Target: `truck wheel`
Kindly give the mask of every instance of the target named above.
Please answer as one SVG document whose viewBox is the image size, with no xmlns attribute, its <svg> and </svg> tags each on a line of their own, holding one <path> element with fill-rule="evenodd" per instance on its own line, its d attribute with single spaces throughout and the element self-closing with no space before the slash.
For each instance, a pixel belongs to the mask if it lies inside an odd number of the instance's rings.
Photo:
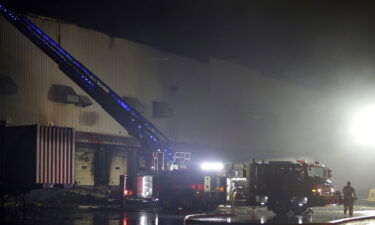
<svg viewBox="0 0 375 225">
<path fill-rule="evenodd" d="M 288 213 L 291 209 L 290 200 L 287 198 L 275 198 L 270 202 L 271 204 L 271 208 L 274 213 L 278 215 L 284 215 Z"/>
</svg>

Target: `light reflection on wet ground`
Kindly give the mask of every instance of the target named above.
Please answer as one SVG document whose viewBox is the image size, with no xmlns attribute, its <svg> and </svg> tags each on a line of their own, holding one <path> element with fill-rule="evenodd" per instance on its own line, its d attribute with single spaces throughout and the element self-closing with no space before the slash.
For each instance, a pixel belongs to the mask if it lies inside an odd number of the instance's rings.
<svg viewBox="0 0 375 225">
<path fill-rule="evenodd" d="M 269 211 L 264 208 L 260 208 L 254 209 L 244 207 L 235 210 L 232 215 L 228 214 L 226 217 L 223 213 L 216 216 L 207 217 L 207 216 L 200 217 L 200 216 L 191 219 L 189 224 L 198 224 L 201 222 L 214 222 L 222 224 L 228 223 L 261 224 L 272 224 L 276 223 L 291 224 L 318 223 L 326 222 L 341 219 L 349 217 L 344 215 L 342 206 L 331 206 L 329 207 L 318 207 L 314 208 L 308 213 L 304 215 L 300 216 L 293 215 L 281 216 L 276 215 Z M 375 216 L 375 206 L 356 206 L 355 208 L 354 217 L 361 216 Z"/>
<path fill-rule="evenodd" d="M 31 210 L 24 214 L 20 212 L 10 211 L 1 213 L 0 224 L 17 224 L 32 225 L 30 224 L 47 225 L 53 224 L 60 225 L 180 225 L 184 224 L 183 220 L 187 213 L 175 212 L 149 211 L 142 211 L 124 212 L 120 210 L 75 210 L 69 209 L 67 210 L 59 209 L 35 210 Z M 303 216 L 278 216 L 262 208 L 252 209 L 248 207 L 239 208 L 232 212 L 236 216 L 214 216 L 198 219 L 192 224 L 199 224 L 200 221 L 208 221 L 226 223 L 253 223 L 261 224 L 284 223 L 292 224 L 312 223 L 325 222 L 342 218 L 346 218 L 342 211 L 342 206 L 314 208 L 313 211 Z M 353 216 L 362 216 L 375 215 L 375 207 L 371 206 L 356 206 L 356 210 Z M 230 212 L 223 210 L 218 210 L 211 213 L 222 214 Z"/>
<path fill-rule="evenodd" d="M 30 211 L 25 213 L 19 212 L 11 212 L 1 213 L 0 224 L 13 224 L 36 225 L 110 225 L 175 225 L 184 224 L 183 220 L 186 214 L 182 213 L 175 213 L 151 211 L 123 212 L 116 210 L 96 210 L 74 211 L 70 210 L 66 211 L 62 210 L 52 210 L 34 211 Z"/>
</svg>

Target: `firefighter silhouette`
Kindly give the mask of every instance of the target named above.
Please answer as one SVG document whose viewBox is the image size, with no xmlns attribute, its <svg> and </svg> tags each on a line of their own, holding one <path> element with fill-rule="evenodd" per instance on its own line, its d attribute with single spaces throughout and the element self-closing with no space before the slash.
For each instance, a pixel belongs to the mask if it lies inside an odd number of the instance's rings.
<svg viewBox="0 0 375 225">
<path fill-rule="evenodd" d="M 355 189 L 351 186 L 351 182 L 349 181 L 348 181 L 346 186 L 343 189 L 343 193 L 344 197 L 343 201 L 344 205 L 344 214 L 346 215 L 348 208 L 349 210 L 349 215 L 352 216 L 353 214 L 353 208 L 354 202 L 357 198 L 356 196 Z"/>
<path fill-rule="evenodd" d="M 140 169 L 146 169 L 146 160 L 142 155 L 139 160 L 139 165 Z"/>
</svg>

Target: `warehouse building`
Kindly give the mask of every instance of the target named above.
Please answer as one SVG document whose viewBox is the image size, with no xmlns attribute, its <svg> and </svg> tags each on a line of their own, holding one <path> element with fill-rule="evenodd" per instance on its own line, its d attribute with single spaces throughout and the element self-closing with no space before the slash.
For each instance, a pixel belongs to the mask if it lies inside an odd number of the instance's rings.
<svg viewBox="0 0 375 225">
<path fill-rule="evenodd" d="M 238 154 L 257 148 L 290 148 L 281 144 L 288 137 L 275 131 L 275 127 L 290 127 L 294 125 L 285 121 L 319 110 L 329 104 L 329 100 L 316 104 L 316 100 L 322 96 L 318 92 L 284 83 L 280 81 L 263 76 L 260 72 L 218 59 L 212 59 L 208 62 L 199 62 L 189 58 L 168 53 L 146 46 L 67 23 L 49 18 L 30 16 L 31 20 L 66 50 L 105 82 L 139 112 L 169 136 L 178 150 L 204 153 L 216 150 Z M 116 188 L 119 184 L 119 175 L 128 172 L 135 153 L 140 151 L 141 147 L 137 140 L 131 136 L 92 99 L 72 81 L 59 70 L 56 64 L 10 24 L 0 16 L 0 118 L 6 126 L 19 126 L 38 124 L 47 127 L 66 127 L 75 129 L 74 182 L 79 186 L 89 187 L 106 186 Z M 312 133 L 317 128 L 311 125 Z M 302 120 L 295 123 L 308 123 Z M 269 139 L 275 140 L 270 144 Z M 291 146 L 297 148 L 301 146 Z"/>
</svg>

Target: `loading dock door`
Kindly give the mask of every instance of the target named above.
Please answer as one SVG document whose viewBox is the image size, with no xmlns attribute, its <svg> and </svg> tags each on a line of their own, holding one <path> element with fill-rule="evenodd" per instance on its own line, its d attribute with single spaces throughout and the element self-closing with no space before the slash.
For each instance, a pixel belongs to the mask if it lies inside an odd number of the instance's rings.
<svg viewBox="0 0 375 225">
<path fill-rule="evenodd" d="M 75 180 L 78 186 L 93 186 L 94 184 L 94 152 L 90 152 L 84 151 L 85 152 L 77 151 L 76 150 L 75 157 Z"/>
<path fill-rule="evenodd" d="M 109 181 L 109 185 L 112 186 L 119 186 L 119 183 L 120 175 L 125 175 L 127 172 L 127 156 L 126 152 L 125 152 L 115 151 L 117 152 L 112 152 L 112 157 L 110 158 L 110 162 Z"/>
</svg>

